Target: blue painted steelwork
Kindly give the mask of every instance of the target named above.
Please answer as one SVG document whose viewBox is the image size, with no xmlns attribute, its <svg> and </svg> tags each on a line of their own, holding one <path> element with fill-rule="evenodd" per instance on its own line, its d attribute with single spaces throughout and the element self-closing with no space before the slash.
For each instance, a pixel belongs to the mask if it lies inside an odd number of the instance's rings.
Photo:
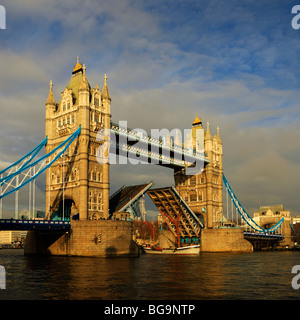
<svg viewBox="0 0 300 320">
<path fill-rule="evenodd" d="M 47 143 L 47 136 L 42 142 L 27 154 L 18 160 L 14 163 L 7 167 L 1 171 L 0 170 L 0 175 L 3 174 L 15 166 L 16 166 L 24 160 L 29 157 L 29 159 L 20 167 L 22 168 L 30 162 L 32 161 L 32 160 L 38 153 Z M 6 181 L 6 177 L 5 179 L 1 179 L 0 182 L 5 181 Z"/>
<path fill-rule="evenodd" d="M 35 230 L 40 231 L 38 230 L 51 231 L 67 231 L 71 228 L 71 223 L 68 221 L 62 221 L 40 220 L 32 220 L 10 219 L 0 219 L 0 230 Z"/>
<path fill-rule="evenodd" d="M 71 144 L 79 135 L 81 131 L 81 126 L 79 126 L 79 128 L 68 138 L 50 152 L 39 159 L 31 163 L 27 163 L 26 165 L 22 165 L 16 172 L 12 173 L 5 177 L 1 179 L 0 180 L 1 185 L 2 185 L 10 180 L 16 176 L 22 173 L 26 170 L 31 168 L 38 164 L 47 159 L 56 152 L 60 149 L 63 148 L 47 165 L 29 179 L 22 183 L 18 186 L 15 187 L 11 190 L 0 195 L 0 199 L 5 197 L 14 192 L 20 189 L 35 179 L 51 166 L 66 150 Z M 6 168 L 5 171 L 7 170 Z"/>
<path fill-rule="evenodd" d="M 284 218 L 283 218 L 276 224 L 272 227 L 268 229 L 265 229 L 258 225 L 249 215 L 240 203 L 230 186 L 224 174 L 223 177 L 223 181 L 228 193 L 229 193 L 230 197 L 238 211 L 241 216 L 246 223 L 252 228 L 256 231 L 266 233 L 273 232 L 277 230 L 282 224 L 284 220 Z"/>
</svg>

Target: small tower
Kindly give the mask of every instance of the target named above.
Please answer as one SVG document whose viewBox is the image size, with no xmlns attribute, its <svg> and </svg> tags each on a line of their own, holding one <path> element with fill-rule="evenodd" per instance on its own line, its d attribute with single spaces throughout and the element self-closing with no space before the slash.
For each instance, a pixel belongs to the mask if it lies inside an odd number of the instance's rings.
<svg viewBox="0 0 300 320">
<path fill-rule="evenodd" d="M 103 117 L 103 122 L 104 128 L 110 130 L 111 114 L 111 100 L 108 89 L 107 84 L 107 76 L 105 73 L 104 80 L 104 85 L 102 91 L 102 95 Z M 105 161 L 103 164 L 103 197 L 108 200 L 104 202 L 104 212 L 109 211 L 109 190 L 110 186 L 109 171 L 109 163 Z M 109 150 L 105 150 L 104 158 L 108 158 L 108 154 Z M 109 134 L 105 134 L 104 140 L 110 139 L 109 138 Z"/>
<path fill-rule="evenodd" d="M 110 130 L 110 107 L 111 99 L 108 92 L 106 75 L 102 94 L 97 85 L 92 89 L 86 77 L 86 68 L 77 57 L 77 62 L 73 69 L 70 81 L 61 93 L 60 101 L 56 103 L 54 97 L 51 80 L 49 93 L 46 105 L 46 135 L 48 139 L 46 149 L 47 153 L 55 148 L 81 126 L 81 132 L 78 138 L 70 146 L 65 155 L 55 162 L 47 172 L 46 183 L 46 206 L 47 218 L 62 220 L 70 219 L 74 215 L 81 220 L 92 219 L 107 219 L 109 214 L 109 165 L 97 162 L 97 152 L 104 141 L 98 141 L 97 134 L 100 130 L 106 129 Z"/>
<path fill-rule="evenodd" d="M 210 130 L 209 123 L 207 123 L 206 132 L 200 119 L 197 114 L 190 133 L 184 146 L 200 152 L 204 152 L 210 162 L 206 164 L 202 173 L 195 175 L 186 175 L 184 170 L 179 171 L 174 173 L 175 182 L 176 188 L 197 216 L 199 217 L 206 227 L 210 228 L 218 225 L 221 219 L 223 211 L 222 186 L 223 168 L 223 155 L 222 142 L 220 137 L 219 128 L 217 128 L 217 136 L 212 137 Z"/>
<path fill-rule="evenodd" d="M 54 82 L 50 81 L 50 88 L 48 96 L 46 103 L 46 107 L 45 126 L 46 136 L 48 137 L 48 141 L 52 139 L 52 135 L 51 120 L 55 111 L 56 107 L 55 98 L 54 99 L 53 88 L 53 83 Z"/>
</svg>

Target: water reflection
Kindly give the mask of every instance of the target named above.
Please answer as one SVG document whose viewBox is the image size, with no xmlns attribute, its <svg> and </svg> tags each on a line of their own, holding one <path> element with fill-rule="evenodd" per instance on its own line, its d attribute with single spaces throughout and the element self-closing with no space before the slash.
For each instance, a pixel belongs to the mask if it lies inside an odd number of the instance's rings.
<svg viewBox="0 0 300 320">
<path fill-rule="evenodd" d="M 113 258 L 109 259 L 76 257 L 31 257 L 25 256 L 18 250 L 0 250 L 0 264 L 6 268 L 7 276 L 7 290 L 0 290 L 0 299 L 33 299 L 37 300 L 48 299 L 68 300 L 87 299 L 120 300 L 124 299 L 145 300 L 161 300 L 178 299 L 191 300 L 214 299 L 298 299 L 300 296 L 299 292 L 291 287 L 291 270 L 293 265 L 299 264 L 300 252 L 269 252 L 246 254 L 202 254 L 198 256 L 156 256 L 144 255 L 139 258 Z"/>
</svg>

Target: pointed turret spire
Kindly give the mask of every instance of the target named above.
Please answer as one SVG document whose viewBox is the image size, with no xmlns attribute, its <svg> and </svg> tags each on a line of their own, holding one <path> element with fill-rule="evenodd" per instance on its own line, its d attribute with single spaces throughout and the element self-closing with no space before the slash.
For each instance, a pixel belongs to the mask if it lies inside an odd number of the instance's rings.
<svg viewBox="0 0 300 320">
<path fill-rule="evenodd" d="M 48 97 L 46 103 L 46 105 L 55 105 L 55 100 L 52 88 L 53 88 L 53 83 L 51 79 L 49 86 L 50 86 Z"/>
<path fill-rule="evenodd" d="M 86 67 L 84 63 L 83 68 L 83 74 L 81 82 L 79 87 L 79 91 L 84 90 L 89 90 L 89 85 L 87 80 L 85 70 L 86 72 Z"/>
<path fill-rule="evenodd" d="M 217 126 L 217 140 L 221 145 L 222 143 L 222 142 L 219 131 L 219 126 Z"/>
<path fill-rule="evenodd" d="M 182 142 L 180 136 L 179 138 L 179 133 L 180 133 L 179 129 L 176 129 L 175 142 L 174 144 L 178 146 L 182 146 Z"/>
<path fill-rule="evenodd" d="M 102 91 L 102 99 L 104 99 L 111 100 L 108 89 L 107 84 L 107 76 L 105 73 L 104 80 L 104 85 Z"/>
<path fill-rule="evenodd" d="M 209 122 L 207 122 L 207 128 L 206 132 L 205 139 L 211 139 L 211 135 L 209 127 Z"/>
<path fill-rule="evenodd" d="M 89 105 L 90 97 L 90 87 L 88 81 L 86 77 L 86 69 L 85 65 L 83 65 L 82 72 L 82 76 L 81 81 L 79 87 L 79 105 L 82 106 L 87 106 Z"/>
</svg>

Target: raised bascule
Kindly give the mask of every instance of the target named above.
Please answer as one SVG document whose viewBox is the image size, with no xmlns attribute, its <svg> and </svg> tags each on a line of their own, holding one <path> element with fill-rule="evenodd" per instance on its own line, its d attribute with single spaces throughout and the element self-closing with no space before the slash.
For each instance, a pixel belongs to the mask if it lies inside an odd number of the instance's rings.
<svg viewBox="0 0 300 320">
<path fill-rule="evenodd" d="M 268 242 L 274 245 L 285 245 L 290 242 L 289 228 L 284 228 L 285 234 L 279 233 L 285 223 L 283 218 L 263 227 L 253 220 L 239 202 L 223 173 L 223 145 L 218 127 L 216 136 L 212 136 L 208 122 L 205 130 L 202 121 L 197 115 L 193 122 L 189 135 L 183 143 L 174 137 L 155 137 L 124 127 L 111 121 L 111 100 L 105 75 L 102 91 L 97 85 L 92 89 L 86 77 L 86 67 L 77 59 L 69 82 L 62 92 L 59 101 L 55 100 L 52 80 L 46 102 L 45 123 L 46 138 L 35 148 L 16 162 L 0 172 L 0 212 L 2 217 L 2 200 L 10 194 L 15 194 L 15 219 L 0 219 L 0 230 L 15 229 L 29 230 L 26 240 L 25 254 L 43 254 L 89 256 L 138 256 L 138 248 L 133 239 L 132 218 L 140 218 L 139 200 L 147 193 L 156 205 L 173 240 L 170 246 L 179 247 L 200 244 L 200 252 L 250 252 L 261 247 L 258 243 Z M 173 169 L 175 186 L 152 189 L 152 182 L 136 186 L 123 186 L 110 197 L 110 156 L 131 158 Z M 34 213 L 34 187 L 35 179 L 46 171 L 46 220 L 18 220 L 18 194 L 23 186 L 28 185 L 33 195 L 30 207 Z M 231 227 L 224 228 L 225 213 L 223 206 L 224 198 L 223 191 L 227 192 L 227 213 L 229 199 L 239 216 L 243 222 L 243 226 L 238 227 L 232 220 Z M 47 154 L 38 158 L 39 151 L 44 147 Z"/>
</svg>

